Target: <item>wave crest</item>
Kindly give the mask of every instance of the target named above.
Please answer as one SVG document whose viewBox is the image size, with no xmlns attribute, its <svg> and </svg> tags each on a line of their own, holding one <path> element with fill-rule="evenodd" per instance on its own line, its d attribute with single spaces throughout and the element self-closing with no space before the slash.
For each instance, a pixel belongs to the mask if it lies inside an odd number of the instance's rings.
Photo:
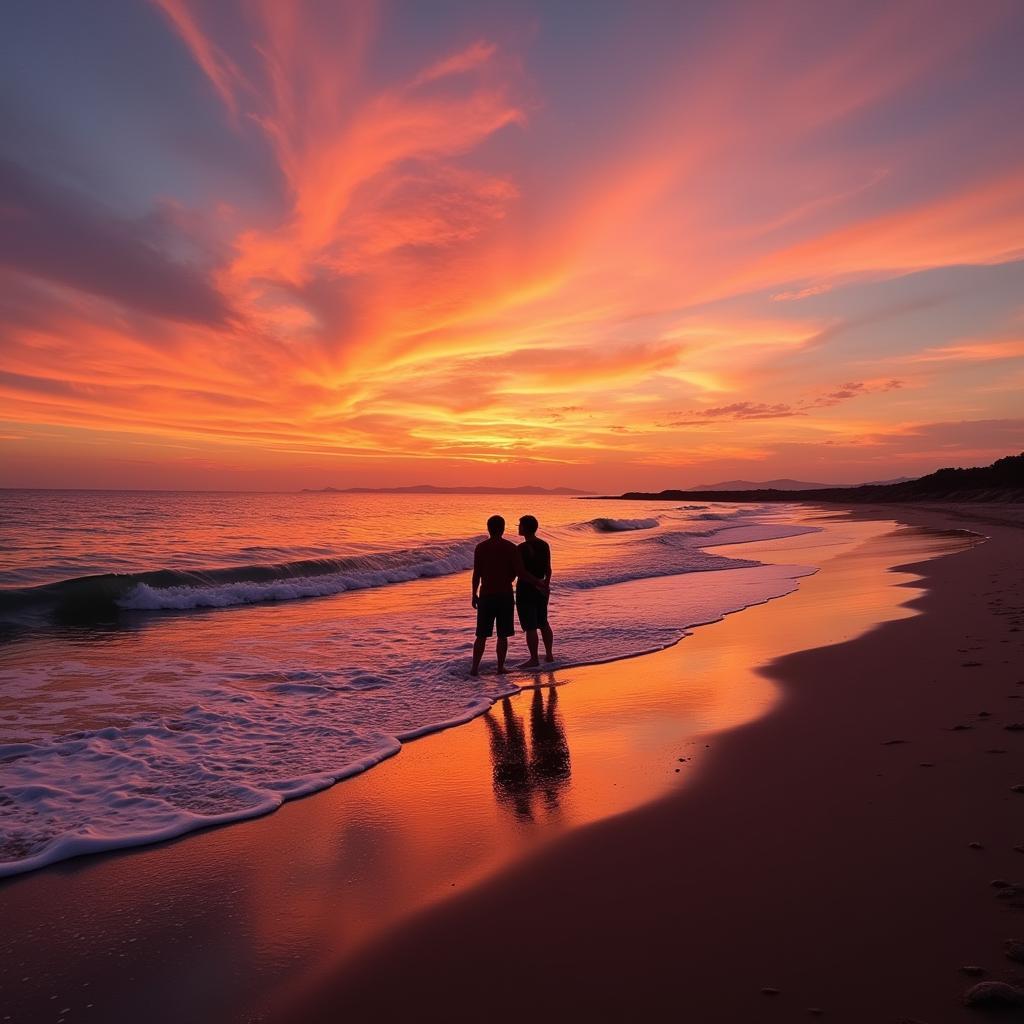
<svg viewBox="0 0 1024 1024">
<path fill-rule="evenodd" d="M 35 609 L 73 616 L 98 616 L 124 610 L 188 609 L 202 607 L 221 607 L 260 602 L 332 595 L 347 591 L 458 573 L 471 568 L 476 540 L 460 540 L 408 549 L 331 558 L 307 559 L 281 563 L 219 568 L 201 571 L 163 570 L 149 572 L 87 576 L 38 587 L 8 591 L 0 595 L 0 610 L 11 613 Z"/>
<path fill-rule="evenodd" d="M 589 528 L 597 532 L 620 532 L 653 529 L 659 526 L 659 520 L 655 518 L 633 519 L 621 519 L 606 517 L 599 517 L 581 525 L 585 528 Z"/>
</svg>

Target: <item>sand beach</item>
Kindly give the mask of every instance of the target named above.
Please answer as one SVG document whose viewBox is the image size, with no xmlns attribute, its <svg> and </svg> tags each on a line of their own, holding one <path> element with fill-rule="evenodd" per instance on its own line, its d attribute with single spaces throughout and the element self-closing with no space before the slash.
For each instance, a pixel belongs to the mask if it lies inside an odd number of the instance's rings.
<svg viewBox="0 0 1024 1024">
<path fill-rule="evenodd" d="M 1003 948 L 1021 932 L 1020 774 L 1024 692 L 1019 507 L 1004 505 L 807 511 L 823 532 L 744 545 L 744 555 L 767 562 L 813 561 L 822 567 L 794 593 L 700 627 L 675 647 L 638 658 L 553 673 L 471 723 L 407 744 L 399 756 L 362 775 L 261 818 L 141 850 L 68 861 L 3 883 L 0 900 L 7 923 L 1 978 L 10 1020 L 275 1020 L 536 1018 L 550 1021 L 578 1013 L 605 1020 L 675 1009 L 698 1021 L 789 1020 L 821 1010 L 834 1020 L 974 1020 L 963 996 L 978 981 L 1020 982 L 1022 969 Z M 523 984 L 493 988 L 508 969 L 527 970 Z"/>
</svg>

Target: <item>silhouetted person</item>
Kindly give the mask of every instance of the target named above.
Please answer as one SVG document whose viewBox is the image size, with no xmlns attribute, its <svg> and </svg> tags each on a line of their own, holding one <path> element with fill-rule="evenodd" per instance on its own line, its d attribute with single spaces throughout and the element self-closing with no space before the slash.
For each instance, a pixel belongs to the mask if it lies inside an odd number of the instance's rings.
<svg viewBox="0 0 1024 1024">
<path fill-rule="evenodd" d="M 514 603 L 513 582 L 520 571 L 516 545 L 504 539 L 505 519 L 496 514 L 487 520 L 489 538 L 476 546 L 472 582 L 472 607 L 477 610 L 476 640 L 474 644 L 471 676 L 478 676 L 480 664 L 487 642 L 497 624 L 497 672 L 504 673 L 508 671 L 505 667 L 509 637 L 514 634 Z"/>
<path fill-rule="evenodd" d="M 518 667 L 525 668 L 540 667 L 539 654 L 538 631 L 544 643 L 546 662 L 553 662 L 553 635 L 548 619 L 549 590 L 552 572 L 550 545 L 537 537 L 538 521 L 533 515 L 525 515 L 519 520 L 518 531 L 525 540 L 518 546 L 519 566 L 519 578 L 516 594 L 516 602 L 520 624 L 526 635 L 530 659 Z"/>
</svg>

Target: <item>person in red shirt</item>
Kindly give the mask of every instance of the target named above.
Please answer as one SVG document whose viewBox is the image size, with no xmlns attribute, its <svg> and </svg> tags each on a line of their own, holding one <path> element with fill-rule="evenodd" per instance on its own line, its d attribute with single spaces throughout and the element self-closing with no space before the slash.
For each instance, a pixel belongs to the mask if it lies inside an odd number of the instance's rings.
<svg viewBox="0 0 1024 1024">
<path fill-rule="evenodd" d="M 503 517 L 495 515 L 486 520 L 489 538 L 476 546 L 472 582 L 472 607 L 477 610 L 476 638 L 473 649 L 473 658 L 470 676 L 477 676 L 487 640 L 497 624 L 497 673 L 508 672 L 505 666 L 508 647 L 508 638 L 514 634 L 514 603 L 513 582 L 519 574 L 519 558 L 516 545 L 503 538 L 506 523 Z"/>
</svg>

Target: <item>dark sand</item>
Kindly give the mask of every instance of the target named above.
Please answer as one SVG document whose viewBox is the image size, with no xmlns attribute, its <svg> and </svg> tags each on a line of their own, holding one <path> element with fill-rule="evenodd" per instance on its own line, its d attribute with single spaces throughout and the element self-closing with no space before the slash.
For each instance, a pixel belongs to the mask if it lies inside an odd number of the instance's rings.
<svg viewBox="0 0 1024 1024">
<path fill-rule="evenodd" d="M 786 656 L 767 670 L 787 694 L 771 715 L 722 735 L 694 784 L 642 809 L 573 832 L 551 847 L 466 894 L 432 909 L 350 960 L 327 985 L 287 1008 L 281 1020 L 625 1020 L 666 1015 L 703 1024 L 806 1019 L 814 1007 L 835 1022 L 917 1021 L 931 1024 L 979 1019 L 979 1012 L 962 1006 L 963 993 L 980 979 L 1024 981 L 1024 966 L 1004 956 L 1004 940 L 1024 936 L 1024 900 L 1005 899 L 993 882 L 1024 880 L 1024 795 L 1010 788 L 1024 782 L 1024 732 L 1006 728 L 1024 721 L 1024 538 L 1011 522 L 1020 510 L 966 510 L 967 519 L 935 509 L 886 509 L 900 520 L 974 529 L 991 537 L 988 543 L 916 567 L 930 590 L 913 603 L 922 615 L 885 624 L 851 642 Z M 980 978 L 961 973 L 964 966 L 980 966 Z"/>
<path fill-rule="evenodd" d="M 1024 718 L 1024 614 L 1021 607 L 1022 509 L 994 509 L 880 508 L 855 512 L 862 522 L 818 536 L 825 547 L 843 533 L 849 542 L 824 550 L 813 536 L 725 549 L 767 561 L 824 561 L 797 593 L 702 628 L 674 649 L 631 661 L 557 673 L 560 689 L 528 692 L 469 725 L 423 739 L 367 774 L 253 821 L 118 855 L 83 858 L 0 884 L 0 1021 L 199 1021 L 625 1019 L 663 1013 L 694 1022 L 805 1019 L 813 1005 L 840 1022 L 975 1020 L 959 1001 L 974 980 L 958 968 L 979 964 L 990 978 L 1018 979 L 1024 968 L 1003 957 L 1003 940 L 1024 934 L 1024 915 L 989 882 L 1024 878 L 1024 793 L 1024 733 L 1003 728 Z M 966 549 L 964 536 L 892 528 L 891 521 L 990 534 L 990 542 Z M 914 572 L 885 570 L 914 561 Z M 961 553 L 919 562 L 949 548 Z"/>
</svg>

